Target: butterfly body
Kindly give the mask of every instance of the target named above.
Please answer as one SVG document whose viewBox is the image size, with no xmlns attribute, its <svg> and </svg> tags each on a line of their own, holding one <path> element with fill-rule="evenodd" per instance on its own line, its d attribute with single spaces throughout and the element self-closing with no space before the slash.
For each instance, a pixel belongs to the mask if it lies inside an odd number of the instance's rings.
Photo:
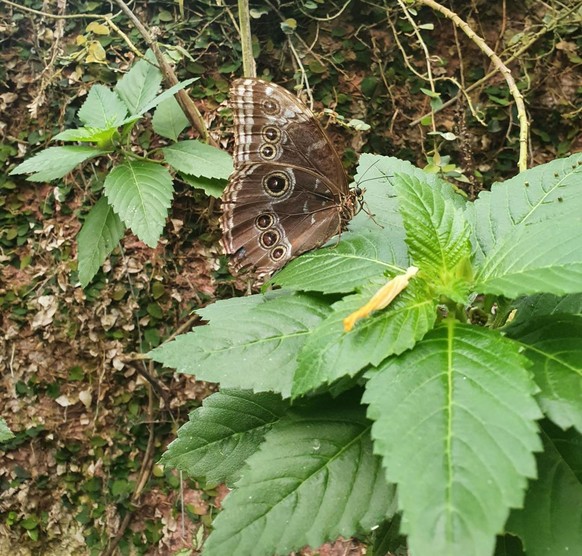
<svg viewBox="0 0 582 556">
<path fill-rule="evenodd" d="M 233 255 L 232 262 L 235 270 L 250 266 L 259 277 L 273 272 L 298 255 L 319 246 L 344 229 L 356 210 L 357 194 L 348 188 L 348 180 L 338 155 L 321 127 L 311 112 L 293 95 L 281 87 L 258 79 L 236 79 L 231 86 L 231 104 L 233 108 L 235 131 L 234 172 L 222 197 L 223 211 L 221 222 L 223 233 L 222 242 L 226 253 Z"/>
</svg>

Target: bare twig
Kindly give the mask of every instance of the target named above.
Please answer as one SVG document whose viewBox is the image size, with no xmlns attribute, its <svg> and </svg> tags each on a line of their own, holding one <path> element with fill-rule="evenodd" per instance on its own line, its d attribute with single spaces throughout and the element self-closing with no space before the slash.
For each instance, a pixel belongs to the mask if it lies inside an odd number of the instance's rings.
<svg viewBox="0 0 582 556">
<path fill-rule="evenodd" d="M 252 38 L 250 24 L 250 16 L 248 0 L 238 0 L 238 10 L 240 29 L 240 36 L 243 60 L 243 72 L 246 77 L 256 77 L 256 67 L 252 51 Z"/>
</svg>

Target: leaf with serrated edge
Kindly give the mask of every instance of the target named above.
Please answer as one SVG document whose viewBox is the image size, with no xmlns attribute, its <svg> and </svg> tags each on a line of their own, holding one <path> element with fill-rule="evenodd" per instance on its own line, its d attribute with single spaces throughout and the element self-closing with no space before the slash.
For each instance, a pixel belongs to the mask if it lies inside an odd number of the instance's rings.
<svg viewBox="0 0 582 556">
<path fill-rule="evenodd" d="M 539 387 L 538 400 L 545 413 L 552 421 L 564 429 L 574 426 L 582 434 L 582 315 L 553 315 L 544 317 L 534 318 L 518 327 L 508 329 L 508 335 L 525 346 L 524 354 L 533 362 L 532 370 L 534 374 L 534 379 Z"/>
<path fill-rule="evenodd" d="M 438 183 L 429 185 L 413 176 L 398 174 L 394 179 L 394 186 L 398 195 L 401 213 L 407 233 L 407 242 L 413 262 L 423 270 L 435 272 L 439 275 L 448 275 L 462 260 L 468 260 L 471 253 L 470 238 L 470 228 L 460 209 L 456 207 L 454 202 L 447 198 L 451 196 L 451 185 Z"/>
<path fill-rule="evenodd" d="M 219 302 L 198 312 L 203 318 L 211 321 L 207 326 L 198 328 L 150 352 L 151 357 L 167 366 L 188 374 L 195 374 L 199 380 L 221 383 L 222 387 L 247 389 L 257 392 L 270 391 L 279 393 L 286 398 L 290 396 L 293 374 L 297 365 L 296 357 L 312 330 L 330 311 L 329 305 L 315 298 L 305 295 L 290 295 L 286 294 L 267 301 L 259 295 L 259 302 L 242 304 Z"/>
<path fill-rule="evenodd" d="M 551 294 L 539 294 L 519 298 L 513 305 L 517 312 L 510 324 L 512 327 L 528 321 L 533 317 L 554 314 L 573 314 L 582 315 L 582 293 L 578 294 L 571 294 L 564 296 L 558 296 Z"/>
<path fill-rule="evenodd" d="M 189 185 L 196 189 L 202 189 L 206 195 L 211 196 L 216 198 L 220 198 L 226 186 L 226 180 L 213 179 L 202 177 L 197 177 L 182 173 L 178 176 Z"/>
<path fill-rule="evenodd" d="M 534 452 L 541 448 L 536 421 L 542 416 L 533 396 L 535 387 L 526 369 L 527 361 L 519 352 L 519 345 L 493 331 L 446 320 L 444 325 L 430 332 L 411 350 L 390 359 L 370 373 L 363 401 L 369 405 L 368 416 L 375 421 L 372 431 L 376 453 L 382 456 L 388 482 L 397 484 L 399 505 L 403 513 L 403 532 L 407 533 L 410 553 L 435 556 L 488 556 L 492 554 L 496 535 L 502 531 L 510 509 L 521 505 L 528 479 L 536 475 Z"/>
<path fill-rule="evenodd" d="M 0 419 L 0 442 L 4 442 L 11 439 L 15 436 L 12 432 L 8 427 L 5 420 L 1 418 Z"/>
<path fill-rule="evenodd" d="M 95 84 L 90 90 L 85 101 L 77 113 L 78 118 L 88 127 L 102 130 L 111 128 L 115 128 L 123 122 L 127 113 L 127 107 L 116 92 L 101 84 Z"/>
<path fill-rule="evenodd" d="M 179 134 L 189 125 L 189 122 L 180 106 L 174 97 L 171 97 L 161 102 L 160 102 L 152 118 L 152 125 L 154 130 L 157 134 L 177 142 Z"/>
<path fill-rule="evenodd" d="M 410 348 L 433 327 L 436 317 L 436 304 L 428 296 L 417 280 L 413 280 L 407 289 L 398 296 L 388 309 L 377 312 L 360 322 L 351 332 L 345 333 L 342 324 L 344 318 L 358 308 L 365 304 L 381 285 L 377 282 L 367 285 L 362 292 L 345 298 L 332 306 L 334 312 L 317 327 L 313 331 L 298 357 L 298 367 L 294 375 L 293 395 L 298 396 L 319 388 L 324 384 L 329 384 L 345 376 L 353 376 L 369 364 L 378 365 L 388 356 L 401 353 Z"/>
<path fill-rule="evenodd" d="M 52 140 L 88 142 L 94 142 L 102 145 L 110 142 L 117 129 L 115 128 L 104 129 L 88 128 L 82 127 L 84 128 L 69 129 L 62 132 L 52 138 Z"/>
<path fill-rule="evenodd" d="M 561 220 L 559 227 L 552 220 L 545 220 L 531 225 L 517 227 L 501 241 L 497 245 L 484 260 L 476 278 L 475 290 L 481 293 L 499 294 L 512 299 L 521 295 L 541 293 L 550 293 L 558 295 L 582 292 L 582 219 Z"/>
<path fill-rule="evenodd" d="M 409 262 L 406 245 L 404 241 L 404 231 L 400 228 L 385 230 L 377 228 L 373 230 L 342 234 L 339 243 L 307 253 L 287 265 L 271 279 L 271 284 L 293 289 L 307 291 L 319 291 L 325 293 L 339 293 L 352 291 L 368 281 L 388 273 L 397 274 L 403 273 Z"/>
<path fill-rule="evenodd" d="M 530 224 L 547 219 L 558 221 L 563 216 L 578 215 L 582 213 L 582 188 L 580 184 L 582 177 L 582 153 L 578 153 L 567 158 L 555 160 L 551 162 L 525 171 L 502 183 L 494 183 L 489 191 L 482 191 L 475 202 L 468 205 L 466 210 L 467 218 L 474 225 L 474 243 L 479 258 L 483 258 L 499 242 L 517 226 Z"/>
<path fill-rule="evenodd" d="M 91 209 L 77 237 L 78 251 L 78 269 L 79 279 L 83 287 L 87 286 L 105 260 L 118 243 L 124 233 L 124 226 L 108 203 L 106 198 L 102 197 Z"/>
<path fill-rule="evenodd" d="M 379 459 L 373 455 L 368 423 L 361 408 L 356 408 L 345 402 L 324 406 L 320 400 L 317 409 L 297 411 L 275 424 L 258 451 L 249 458 L 241 479 L 223 502 L 223 510 L 214 521 L 214 528 L 205 545 L 204 556 L 271 556 L 275 554 L 287 554 L 306 545 L 316 547 L 341 535 L 347 537 L 363 531 L 369 531 L 394 511 L 394 489 L 385 483 Z"/>
<path fill-rule="evenodd" d="M 167 169 L 160 165 L 149 162 L 135 162 L 131 161 L 116 167 L 106 176 L 104 183 L 104 190 L 110 204 L 125 224 L 143 241 L 151 247 L 155 247 L 162 232 L 167 218 L 167 212 L 173 196 L 173 188 L 172 179 Z"/>
<path fill-rule="evenodd" d="M 177 170 L 184 173 L 198 177 L 202 176 L 208 178 L 228 179 L 233 170 L 232 159 L 229 154 L 222 150 L 207 144 L 194 140 L 187 140 L 178 142 L 162 149 L 167 163 Z"/>
<path fill-rule="evenodd" d="M 10 173 L 10 175 L 32 173 L 27 179 L 27 181 L 37 182 L 48 181 L 60 178 L 66 175 L 78 165 L 85 161 L 108 152 L 93 147 L 79 146 L 64 146 L 62 147 L 50 147 L 42 151 L 18 165 Z"/>
<path fill-rule="evenodd" d="M 538 479 L 530 483 L 525 500 L 523 509 L 513 511 L 507 524 L 507 531 L 518 535 L 522 539 L 528 556 L 569 556 L 579 553 L 582 546 L 582 480 L 580 463 L 582 454 L 582 438 L 574 429 L 564 432 L 545 423 L 542 436 L 544 443 L 544 452 L 538 455 Z"/>
<path fill-rule="evenodd" d="M 156 66 L 157 62 L 152 52 L 147 51 L 145 58 L 138 61 L 132 67 L 118 82 L 115 88 L 117 92 L 128 108 L 131 114 L 137 114 L 150 102 L 155 98 L 162 82 L 162 75 L 160 71 Z"/>
<path fill-rule="evenodd" d="M 247 391 L 223 390 L 205 399 L 202 407 L 192 412 L 189 417 L 189 421 L 179 429 L 177 439 L 170 444 L 159 462 L 165 466 L 180 469 L 194 479 L 204 480 L 209 484 L 232 483 L 240 477 L 241 469 L 248 457 L 258 449 L 266 433 L 288 408 L 288 404 L 277 395 L 269 393 L 254 394 Z"/>
</svg>

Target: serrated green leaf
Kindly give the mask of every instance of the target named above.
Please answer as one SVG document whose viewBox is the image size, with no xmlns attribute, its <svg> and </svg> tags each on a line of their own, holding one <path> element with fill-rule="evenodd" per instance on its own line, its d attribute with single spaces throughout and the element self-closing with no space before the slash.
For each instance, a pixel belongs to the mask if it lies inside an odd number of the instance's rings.
<svg viewBox="0 0 582 556">
<path fill-rule="evenodd" d="M 476 279 L 475 291 L 503 295 L 509 298 L 539 293 L 549 293 L 560 295 L 582 292 L 582 219 L 560 221 L 559 227 L 551 220 L 543 220 L 530 225 L 517 227 L 500 241 L 485 259 Z"/>
<path fill-rule="evenodd" d="M 233 170 L 232 158 L 227 152 L 207 144 L 194 140 L 188 140 L 176 143 L 162 149 L 164 153 L 166 161 L 174 168 L 179 171 L 197 177 L 202 177 L 218 179 L 227 179 Z"/>
<path fill-rule="evenodd" d="M 155 132 L 176 142 L 180 134 L 189 124 L 189 122 L 177 101 L 173 96 L 161 102 L 160 102 L 152 118 L 152 125 Z"/>
<path fill-rule="evenodd" d="M 563 429 L 573 426 L 582 433 L 582 315 L 552 315 L 533 319 L 518 327 L 510 327 L 507 331 L 508 335 L 525 346 L 524 354 L 533 362 L 532 370 L 534 374 L 534 378 L 541 391 L 537 395 L 541 407 L 549 418 Z"/>
<path fill-rule="evenodd" d="M 455 206 L 455 202 L 450 200 L 452 189 L 448 184 L 434 183 L 430 185 L 425 181 L 421 181 L 414 176 L 399 174 L 394 178 L 394 185 L 399 197 L 400 211 L 403 218 L 411 259 L 423 271 L 431 273 L 445 280 L 454 273 L 454 269 L 463 261 L 468 260 L 471 254 L 470 238 L 470 228 L 461 210 Z"/>
<path fill-rule="evenodd" d="M 330 311 L 329 305 L 315 298 L 305 295 L 290 295 L 286 294 L 269 299 L 262 296 L 254 296 L 253 302 L 245 301 L 241 304 L 218 302 L 198 312 L 204 320 L 211 320 L 207 326 L 195 328 L 193 332 L 179 336 L 175 340 L 152 351 L 149 355 L 155 360 L 180 372 L 196 375 L 199 380 L 221 383 L 222 387 L 246 389 L 256 392 L 270 391 L 279 393 L 286 398 L 290 396 L 292 379 L 296 366 L 296 357 L 311 331 Z"/>
<path fill-rule="evenodd" d="M 66 175 L 78 165 L 87 160 L 106 153 L 107 151 L 98 149 L 93 147 L 77 146 L 65 146 L 61 147 L 50 147 L 42 151 L 18 165 L 10 173 L 10 175 L 31 173 L 31 174 L 26 180 L 35 182 L 48 181 L 60 178 Z"/>
<path fill-rule="evenodd" d="M 192 187 L 197 189 L 201 189 L 209 196 L 220 198 L 227 182 L 224 180 L 213 179 L 202 177 L 197 177 L 182 173 L 178 174 L 182 180 Z"/>
<path fill-rule="evenodd" d="M 542 416 L 533 396 L 535 387 L 526 370 L 527 361 L 519 352 L 519 345 L 492 331 L 447 320 L 443 326 L 432 331 L 411 350 L 390 359 L 370 373 L 363 401 L 369 405 L 368 416 L 376 422 L 372 429 L 376 452 L 382 456 L 388 482 L 397 484 L 399 505 L 403 513 L 403 532 L 407 533 L 410 553 L 436 556 L 491 556 L 496 535 L 502 531 L 510 509 L 521 505 L 528 479 L 536 475 L 534 452 L 541 448 L 535 420 Z"/>
<path fill-rule="evenodd" d="M 539 478 L 530 484 L 525 500 L 523 509 L 512 512 L 507 525 L 507 530 L 518 535 L 522 539 L 528 556 L 569 556 L 577 553 L 582 545 L 582 477 L 580 473 L 582 457 L 582 437 L 573 429 L 563 432 L 554 427 L 544 426 L 544 452 L 538 455 L 537 461 Z"/>
<path fill-rule="evenodd" d="M 132 67 L 118 82 L 115 88 L 117 92 L 129 110 L 130 114 L 134 115 L 140 113 L 146 105 L 155 98 L 162 82 L 162 75 L 160 71 L 157 67 L 157 62 L 152 52 L 148 51 L 144 59 L 137 61 Z"/>
<path fill-rule="evenodd" d="M 15 436 L 12 432 L 8 427 L 6 421 L 2 418 L 0 418 L 0 443 L 11 439 Z"/>
<path fill-rule="evenodd" d="M 70 129 L 65 130 L 55 136 L 52 140 L 69 141 L 92 142 L 98 143 L 100 145 L 106 145 L 111 143 L 113 137 L 117 132 L 117 128 L 102 129 L 81 127 L 83 128 Z"/>
<path fill-rule="evenodd" d="M 368 531 L 394 512 L 394 489 L 385 482 L 379 460 L 373 455 L 369 432 L 369 422 L 365 419 L 362 409 L 344 402 L 326 406 L 319 401 L 320 408 L 298 410 L 276 423 L 257 452 L 250 457 L 241 479 L 223 503 L 223 510 L 214 521 L 214 528 L 205 545 L 205 556 L 223 556 L 229 554 L 240 556 L 271 556 L 275 554 L 287 554 L 306 545 L 316 547 L 341 535 L 347 537 L 362 531 Z"/>
<path fill-rule="evenodd" d="M 556 314 L 571 314 L 582 315 L 582 293 L 578 294 L 572 294 L 560 297 L 552 294 L 540 294 L 519 298 L 513 305 L 517 312 L 510 324 L 512 327 L 527 321 L 534 317 Z"/>
<path fill-rule="evenodd" d="M 582 188 L 580 184 L 582 173 L 582 152 L 563 159 L 559 159 L 523 172 L 505 182 L 492 184 L 491 191 L 481 192 L 477 200 L 467 206 L 466 213 L 468 219 L 474 227 L 474 241 L 478 257 L 482 258 L 486 255 L 516 227 L 549 219 L 558 220 L 562 216 L 566 217 L 580 215 L 582 211 Z"/>
<path fill-rule="evenodd" d="M 189 417 L 190 420 L 179 429 L 177 439 L 170 444 L 159 462 L 163 465 L 181 470 L 196 480 L 202 479 L 211 484 L 227 483 L 232 485 L 240 476 L 241 470 L 247 458 L 258 449 L 266 433 L 288 408 L 288 404 L 282 401 L 279 396 L 268 393 L 256 394 L 238 390 L 223 390 L 205 399 L 202 407 L 192 412 Z"/>
<path fill-rule="evenodd" d="M 78 274 L 82 287 L 86 287 L 124 234 L 124 226 L 108 203 L 106 198 L 102 197 L 92 208 L 88 214 L 82 227 L 77 237 L 78 251 Z"/>
<path fill-rule="evenodd" d="M 119 127 L 124 120 L 127 113 L 127 107 L 116 92 L 101 84 L 95 84 L 90 90 L 85 101 L 77 113 L 77 117 L 88 127 L 103 130 Z"/>
<path fill-rule="evenodd" d="M 325 293 L 335 293 L 350 292 L 374 278 L 384 276 L 388 273 L 398 274 L 403 272 L 409 264 L 407 248 L 404 239 L 404 231 L 397 227 L 383 230 L 377 227 L 373 230 L 364 230 L 342 234 L 339 243 L 307 253 L 292 261 L 273 277 L 270 283 L 292 289 L 307 291 L 319 291 Z"/>
<path fill-rule="evenodd" d="M 167 216 L 167 212 L 173 196 L 172 178 L 167 169 L 155 163 L 138 161 L 140 162 L 127 162 L 114 168 L 104 180 L 104 190 L 110 204 L 121 219 L 139 238 L 151 247 L 155 247 L 164 227 Z"/>
<path fill-rule="evenodd" d="M 350 332 L 344 333 L 342 322 L 344 318 L 367 302 L 382 284 L 376 281 L 366 286 L 361 293 L 347 297 L 332 306 L 333 312 L 313 331 L 298 357 L 298 367 L 295 373 L 292 392 L 295 397 L 319 388 L 325 384 L 329 384 L 345 376 L 354 376 L 369 364 L 378 365 L 388 356 L 401 353 L 410 348 L 433 327 L 436 317 L 436 304 L 427 294 L 424 287 L 414 278 L 406 290 L 400 294 L 388 309 L 377 312 L 362 321 Z"/>
</svg>

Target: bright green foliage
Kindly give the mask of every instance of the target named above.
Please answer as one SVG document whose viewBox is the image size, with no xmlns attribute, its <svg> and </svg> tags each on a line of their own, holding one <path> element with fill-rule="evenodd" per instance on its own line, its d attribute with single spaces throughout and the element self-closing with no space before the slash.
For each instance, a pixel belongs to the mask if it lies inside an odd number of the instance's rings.
<svg viewBox="0 0 582 556">
<path fill-rule="evenodd" d="M 382 456 L 388 482 L 398 483 L 398 504 L 403 513 L 403 531 L 407 533 L 410 550 L 418 555 L 439 554 L 450 556 L 488 556 L 492 554 L 496 535 L 502 531 L 510 509 L 521 505 L 528 478 L 536 477 L 533 453 L 541 448 L 534 421 L 542 416 L 532 396 L 535 388 L 526 370 L 528 362 L 519 352 L 519 346 L 494 332 L 464 325 L 448 320 L 418 343 L 413 350 L 391 359 L 370 373 L 363 401 L 370 405 L 368 414 L 375 422 L 372 431 L 376 452 Z"/>
<path fill-rule="evenodd" d="M 378 365 L 388 356 L 401 353 L 410 348 L 433 327 L 436 317 L 436 305 L 417 280 L 386 310 L 377 312 L 372 316 L 360 322 L 352 332 L 345 333 L 341 321 L 352 312 L 364 305 L 382 284 L 377 281 L 366 286 L 360 293 L 346 297 L 332 306 L 333 312 L 313 331 L 299 355 L 293 385 L 293 395 L 298 396 L 317 389 L 345 376 L 353 376 L 369 364 Z"/>
<path fill-rule="evenodd" d="M 256 451 L 262 442 L 266 432 L 281 418 L 288 406 L 279 396 L 270 393 L 254 394 L 249 392 L 223 389 L 205 399 L 202 407 L 191 413 L 189 422 L 182 426 L 178 434 L 178 438 L 171 443 L 160 461 L 164 466 L 178 468 L 191 476 L 199 479 L 203 477 L 208 484 L 233 483 L 240 477 L 241 469 L 248 457 Z"/>
<path fill-rule="evenodd" d="M 86 127 L 90 128 L 103 129 L 116 128 L 120 126 L 124 121 L 128 111 L 127 107 L 118 94 L 103 85 L 96 84 L 90 90 L 86 100 L 78 111 L 77 116 Z"/>
<path fill-rule="evenodd" d="M 215 528 L 206 542 L 204 554 L 211 556 L 234 554 L 238 556 L 271 556 L 275 554 L 287 554 L 306 545 L 317 546 L 340 535 L 348 537 L 361 531 L 368 531 L 394 512 L 394 489 L 386 484 L 379 460 L 372 452 L 368 422 L 361 407 L 340 398 L 341 404 L 319 402 L 316 407 L 290 413 L 275 424 L 258 451 L 249 458 L 241 479 L 223 503 L 224 509 L 215 520 Z"/>
<path fill-rule="evenodd" d="M 175 169 L 181 172 L 198 177 L 203 176 L 208 178 L 227 179 L 233 170 L 232 159 L 227 153 L 215 147 L 200 142 L 195 140 L 188 140 L 176 143 L 163 149 L 166 161 Z"/>
<path fill-rule="evenodd" d="M 179 178 L 195 189 L 202 189 L 206 195 L 219 198 L 224 190 L 226 183 L 224 180 L 214 179 L 203 177 L 197 177 L 187 174 L 179 173 Z"/>
<path fill-rule="evenodd" d="M 532 371 L 536 382 L 540 389 L 538 396 L 540 405 L 548 417 L 563 429 L 574 427 L 582 434 L 582 315 L 563 315 L 557 314 L 530 319 L 521 326 L 509 329 L 508 333 L 512 338 L 526 346 L 525 354 L 533 363 Z"/>
<path fill-rule="evenodd" d="M 523 509 L 512 512 L 506 529 L 521 538 L 528 556 L 568 556 L 579 553 L 582 542 L 582 466 L 580 465 L 582 449 L 582 437 L 572 429 L 565 432 L 545 423 L 543 434 L 544 452 L 537 456 L 538 479 L 532 482 L 526 496 Z"/>
<path fill-rule="evenodd" d="M 13 438 L 14 438 L 14 434 L 12 432 L 8 427 L 5 420 L 2 418 L 0 418 L 0 442 L 4 442 Z"/>
<path fill-rule="evenodd" d="M 575 217 L 570 219 L 562 219 L 559 226 L 552 220 L 545 220 L 530 225 L 517 227 L 504 237 L 500 241 L 484 260 L 483 265 L 477 275 L 475 289 L 479 292 L 503 295 L 509 298 L 514 298 L 523 295 L 539 293 L 567 294 L 580 292 L 582 281 L 582 218 Z"/>
<path fill-rule="evenodd" d="M 167 169 L 160 165 L 149 162 L 127 162 L 113 169 L 106 178 L 104 184 L 104 189 L 109 202 L 124 223 L 143 241 L 151 247 L 155 247 L 164 227 L 168 211 L 173 195 L 172 179 Z"/>
<path fill-rule="evenodd" d="M 341 293 L 353 291 L 367 281 L 388 274 L 402 273 L 409 264 L 403 229 L 396 228 L 388 235 L 382 229 L 343 234 L 339 242 L 329 247 L 310 252 L 290 263 L 271 280 L 271 284 L 293 289 L 331 293 Z"/>
<path fill-rule="evenodd" d="M 125 229 L 119 218 L 108 203 L 106 198 L 102 197 L 90 211 L 77 238 L 78 244 L 78 265 L 79 279 L 83 288 L 87 285 L 122 237 Z"/>
<path fill-rule="evenodd" d="M 527 322 L 528 320 L 537 316 L 557 314 L 569 314 L 582 315 L 582 293 L 578 294 L 572 294 L 561 297 L 551 294 L 540 294 L 519 298 L 513 305 L 517 312 L 510 324 L 513 326 L 522 322 Z"/>
<path fill-rule="evenodd" d="M 51 147 L 44 150 L 15 167 L 10 173 L 10 175 L 23 174 L 29 173 L 28 181 L 38 182 L 42 182 L 60 178 L 66 175 L 78 165 L 85 161 L 100 155 L 105 154 L 106 151 L 91 147 L 73 146 L 68 146 L 64 147 Z"/>
<path fill-rule="evenodd" d="M 134 64 L 130 71 L 121 78 L 115 87 L 116 91 L 124 102 L 132 115 L 140 113 L 154 98 L 157 94 L 162 82 L 162 74 L 155 64 L 157 63 L 152 52 L 148 51 L 145 58 Z"/>
<path fill-rule="evenodd" d="M 314 297 L 306 295 L 286 295 L 267 301 L 261 296 L 254 296 L 262 302 L 239 308 L 232 303 L 216 302 L 209 313 L 205 308 L 198 313 L 210 321 L 209 325 L 198 329 L 156 349 L 150 353 L 153 359 L 182 372 L 195 375 L 200 380 L 220 382 L 223 387 L 249 389 L 257 392 L 272 391 L 289 398 L 295 365 L 295 357 L 302 347 L 311 331 L 330 311 L 328 305 Z"/>
<path fill-rule="evenodd" d="M 159 103 L 152 119 L 152 125 L 154 130 L 157 134 L 177 142 L 180 133 L 190 124 L 178 103 L 173 96 Z"/>
</svg>

